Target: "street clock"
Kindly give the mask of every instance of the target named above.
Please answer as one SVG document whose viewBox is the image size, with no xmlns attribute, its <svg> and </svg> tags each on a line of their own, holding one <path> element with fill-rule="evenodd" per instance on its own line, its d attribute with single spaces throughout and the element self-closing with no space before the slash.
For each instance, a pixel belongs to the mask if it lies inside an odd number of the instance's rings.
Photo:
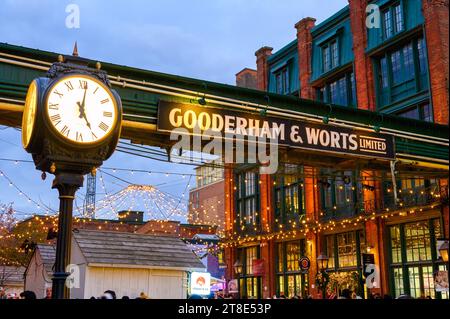
<svg viewBox="0 0 450 319">
<path fill-rule="evenodd" d="M 49 172 L 56 175 L 51 187 L 58 190 L 60 200 L 56 254 L 53 278 L 52 295 L 54 299 L 69 298 L 69 290 L 65 284 L 68 274 L 65 268 L 71 263 L 70 258 L 73 206 L 76 190 L 83 185 L 83 175 L 92 172 L 111 156 L 119 140 L 122 116 L 121 101 L 119 95 L 112 89 L 106 73 L 100 69 L 100 62 L 93 68 L 89 68 L 89 60 L 79 58 L 75 45 L 73 56 L 59 57 L 58 61 L 52 64 L 45 77 L 34 79 L 31 83 L 27 92 L 22 122 L 22 146 L 32 155 L 36 168 L 44 172 Z"/>
<path fill-rule="evenodd" d="M 35 79 L 31 83 L 27 93 L 22 123 L 22 142 L 25 149 L 32 154 L 37 168 L 41 170 L 53 173 L 57 171 L 66 171 L 86 173 L 98 166 L 111 155 L 115 148 L 119 139 L 122 114 L 120 97 L 111 87 L 105 72 L 98 69 L 88 68 L 86 60 L 72 56 L 63 61 L 53 64 L 45 77 Z"/>
</svg>

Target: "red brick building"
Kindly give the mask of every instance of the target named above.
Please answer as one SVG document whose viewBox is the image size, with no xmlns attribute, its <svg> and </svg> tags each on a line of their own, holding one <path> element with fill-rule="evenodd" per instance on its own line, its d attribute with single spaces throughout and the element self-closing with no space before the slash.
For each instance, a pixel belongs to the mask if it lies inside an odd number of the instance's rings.
<svg viewBox="0 0 450 319">
<path fill-rule="evenodd" d="M 219 233 L 223 232 L 225 224 L 224 217 L 224 205 L 225 201 L 224 192 L 224 179 L 223 175 L 224 170 L 221 164 L 213 162 L 213 163 L 197 167 L 196 170 L 196 187 L 190 190 L 189 197 L 189 206 L 188 223 L 215 226 Z"/>
<path fill-rule="evenodd" d="M 275 295 L 319 296 L 316 278 L 319 268 L 317 258 L 321 253 L 328 257 L 327 273 L 333 283 L 342 283 L 328 286 L 330 294 L 348 288 L 362 296 L 373 294 L 428 296 L 435 298 L 448 298 L 449 294 L 435 291 L 433 273 L 447 268 L 438 252 L 441 239 L 449 239 L 448 160 L 437 160 L 431 150 L 414 161 L 397 160 L 395 169 L 377 166 L 374 162 L 362 160 L 333 160 L 314 163 L 307 152 L 302 155 L 289 150 L 281 153 L 282 160 L 277 175 L 259 175 L 256 168 L 240 167 L 225 170 L 225 211 L 226 235 L 224 243 L 228 279 L 238 279 L 241 297 L 266 298 Z M 381 131 L 389 114 L 409 118 L 411 127 L 427 126 L 427 122 L 448 125 L 449 90 L 448 65 L 448 0 L 383 1 L 349 0 L 349 5 L 318 25 L 314 18 L 304 18 L 295 25 L 296 39 L 273 54 L 273 48 L 265 46 L 256 51 L 256 83 L 259 90 L 319 101 L 329 105 L 329 114 L 322 117 L 325 124 L 340 111 L 353 110 L 355 123 L 367 117 L 374 131 Z M 371 289 L 364 284 L 362 254 L 372 254 L 380 273 Z M 377 28 L 368 28 L 366 8 L 370 4 L 377 5 L 380 20 Z M 308 257 L 311 264 L 309 271 L 302 271 L 299 264 L 300 257 Z M 435 147 L 440 151 L 448 152 L 448 139 Z"/>
</svg>

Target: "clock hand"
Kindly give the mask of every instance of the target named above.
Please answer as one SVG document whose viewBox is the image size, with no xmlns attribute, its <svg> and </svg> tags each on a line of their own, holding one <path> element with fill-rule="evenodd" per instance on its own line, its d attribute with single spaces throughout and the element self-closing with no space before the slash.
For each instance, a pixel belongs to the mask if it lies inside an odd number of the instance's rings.
<svg viewBox="0 0 450 319">
<path fill-rule="evenodd" d="M 92 132 L 91 126 L 89 122 L 85 113 L 84 108 L 80 102 L 77 102 L 77 103 L 79 107 L 80 114 L 79 116 L 80 118 L 84 118 L 87 124 L 87 125 Z"/>
</svg>

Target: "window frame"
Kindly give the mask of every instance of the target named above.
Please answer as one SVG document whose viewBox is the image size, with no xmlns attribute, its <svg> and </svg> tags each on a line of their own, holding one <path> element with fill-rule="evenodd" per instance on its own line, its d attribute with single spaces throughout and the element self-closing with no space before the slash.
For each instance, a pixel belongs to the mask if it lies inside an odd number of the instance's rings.
<svg viewBox="0 0 450 319">
<path fill-rule="evenodd" d="M 384 40 L 392 38 L 405 30 L 405 17 L 404 10 L 403 1 L 399 1 L 389 5 L 381 10 L 382 30 L 382 35 Z M 387 15 L 389 15 L 389 19 L 386 19 Z M 397 8 L 400 10 L 398 15 Z"/>
<path fill-rule="evenodd" d="M 297 176 L 294 182 L 286 184 L 286 179 L 284 175 L 280 175 L 278 179 L 276 179 L 274 184 L 272 188 L 274 199 L 273 203 L 273 207 L 275 218 L 279 220 L 284 225 L 288 224 L 288 219 L 293 217 L 296 222 L 301 220 L 305 216 L 306 212 L 305 209 L 306 201 L 304 189 L 304 180 Z M 291 210 L 287 210 L 287 198 L 286 193 L 287 189 L 290 193 L 290 198 L 297 202 L 298 212 L 292 211 L 292 208 L 295 207 L 295 204 L 291 204 Z M 280 203 L 280 207 L 277 207 L 278 201 L 278 193 L 279 191 Z M 294 199 L 294 187 L 297 191 L 297 195 Z M 299 167 L 297 168 L 303 170 L 303 167 Z M 292 176 L 296 176 L 293 173 Z"/>
<path fill-rule="evenodd" d="M 342 74 L 338 77 L 334 77 L 332 80 L 328 81 L 323 85 L 316 88 L 317 93 L 316 96 L 318 101 L 325 103 L 330 103 L 342 106 L 355 108 L 357 104 L 357 98 L 356 81 L 354 77 L 355 76 L 353 71 L 349 71 L 344 74 Z M 336 83 L 336 89 L 337 95 L 339 100 L 345 99 L 346 103 L 341 103 L 338 100 L 335 104 L 332 99 L 332 85 Z M 344 86 L 341 84 L 344 83 Z"/>
<path fill-rule="evenodd" d="M 240 232 L 243 225 L 248 232 L 248 227 L 253 226 L 253 222 L 248 223 L 247 219 L 251 214 L 255 214 L 251 218 L 255 223 L 254 228 L 258 229 L 256 231 L 260 230 L 260 203 L 259 174 L 254 170 L 248 170 L 235 174 L 236 187 L 235 198 L 235 209 L 239 222 L 236 226 Z M 254 190 L 254 194 L 247 194 L 246 175 L 249 174 L 254 174 L 253 185 Z M 255 211 L 251 213 L 247 211 L 247 207 L 246 203 L 250 200 L 255 200 Z"/>
<path fill-rule="evenodd" d="M 436 247 L 436 242 L 439 238 L 436 235 L 436 227 L 435 223 L 439 221 L 439 233 L 443 234 L 443 222 L 442 217 L 435 217 L 416 221 L 408 221 L 401 223 L 393 224 L 388 226 L 387 235 L 387 243 L 388 251 L 387 256 L 388 260 L 390 289 L 393 293 L 395 297 L 399 297 L 396 294 L 399 289 L 397 289 L 396 283 L 402 285 L 402 292 L 411 295 L 410 270 L 412 268 L 417 268 L 419 272 L 419 289 L 422 290 L 424 285 L 423 268 L 431 266 L 433 273 L 446 263 L 439 259 Z M 405 227 L 408 225 L 418 224 L 416 223 L 427 223 L 428 234 L 430 245 L 429 247 L 430 251 L 431 259 L 425 260 L 408 260 L 406 235 L 405 234 Z M 394 261 L 393 254 L 392 235 L 391 230 L 398 227 L 399 233 L 400 247 L 399 245 L 400 260 Z M 397 269 L 401 270 L 402 276 L 399 281 L 395 278 L 394 274 Z M 439 292 L 435 292 L 435 298 L 441 299 L 443 294 Z"/>
<path fill-rule="evenodd" d="M 284 66 L 284 67 L 278 70 L 274 73 L 276 85 L 275 89 L 277 94 L 289 94 L 291 93 L 290 84 L 290 70 L 289 66 Z"/>
<path fill-rule="evenodd" d="M 308 297 L 309 291 L 309 280 L 307 271 L 302 271 L 297 260 L 297 269 L 289 271 L 287 268 L 288 262 L 287 246 L 290 244 L 298 244 L 299 248 L 298 255 L 300 258 L 306 255 L 306 239 L 299 239 L 297 240 L 287 241 L 281 242 L 277 242 L 275 247 L 276 255 L 275 273 L 276 283 L 276 291 L 279 296 L 281 292 L 283 292 L 287 298 L 288 296 L 288 276 L 295 276 L 299 275 L 301 280 L 301 290 L 300 295 L 304 298 Z M 280 262 L 280 256 L 279 251 L 280 247 L 282 252 L 282 259 Z M 281 287 L 280 276 L 282 279 L 283 291 L 281 291 Z M 282 266 L 280 271 L 279 265 Z M 297 290 L 295 294 L 298 294 Z"/>
</svg>

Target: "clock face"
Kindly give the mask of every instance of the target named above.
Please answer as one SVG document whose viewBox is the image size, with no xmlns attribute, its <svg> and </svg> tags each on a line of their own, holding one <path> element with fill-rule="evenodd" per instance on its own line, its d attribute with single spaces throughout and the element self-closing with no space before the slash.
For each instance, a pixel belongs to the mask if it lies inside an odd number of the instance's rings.
<svg viewBox="0 0 450 319">
<path fill-rule="evenodd" d="M 61 79 L 52 86 L 48 92 L 46 103 L 46 113 L 50 124 L 59 135 L 70 142 L 80 144 L 92 144 L 100 141 L 112 133 L 117 121 L 117 106 L 113 95 L 106 85 L 94 78 L 82 75 L 68 76 Z"/>
<path fill-rule="evenodd" d="M 27 148 L 30 142 L 32 134 L 34 129 L 35 121 L 37 106 L 37 84 L 34 80 L 30 85 L 26 97 L 25 106 L 22 119 L 22 143 L 24 148 Z"/>
</svg>

